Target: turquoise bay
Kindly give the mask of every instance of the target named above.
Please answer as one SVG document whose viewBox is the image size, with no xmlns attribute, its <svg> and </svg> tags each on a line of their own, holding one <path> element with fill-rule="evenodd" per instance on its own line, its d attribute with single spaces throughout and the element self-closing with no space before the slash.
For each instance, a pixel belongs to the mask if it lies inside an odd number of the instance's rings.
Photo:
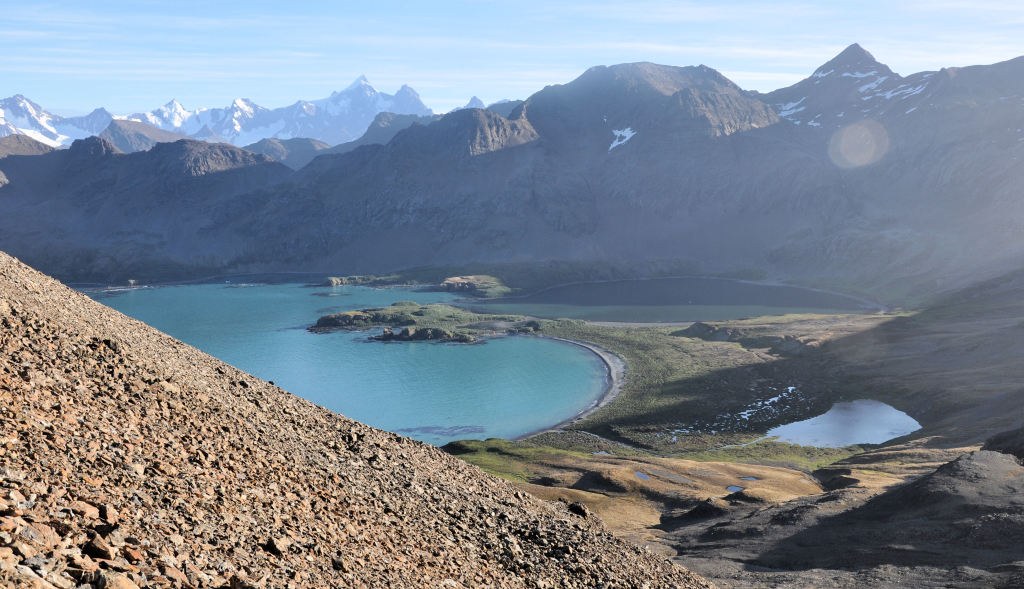
<svg viewBox="0 0 1024 589">
<path fill-rule="evenodd" d="M 607 373 L 600 360 L 584 348 L 556 341 L 529 337 L 499 337 L 475 345 L 367 342 L 367 332 L 310 333 L 306 330 L 321 314 L 386 305 L 406 299 L 423 303 L 453 300 L 451 294 L 361 287 L 309 288 L 299 285 L 241 285 L 207 284 L 93 293 L 94 298 L 260 378 L 271 381 L 292 393 L 364 423 L 439 445 L 456 439 L 497 437 L 510 438 L 551 426 L 585 409 L 603 390 Z"/>
</svg>

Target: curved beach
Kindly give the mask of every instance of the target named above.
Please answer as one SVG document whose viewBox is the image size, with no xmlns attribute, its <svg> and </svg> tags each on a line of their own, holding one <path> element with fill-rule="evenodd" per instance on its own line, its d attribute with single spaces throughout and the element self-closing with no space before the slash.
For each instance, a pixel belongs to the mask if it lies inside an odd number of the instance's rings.
<svg viewBox="0 0 1024 589">
<path fill-rule="evenodd" d="M 607 349 L 592 343 L 574 339 L 551 336 L 536 335 L 530 337 L 537 337 L 560 341 L 585 348 L 597 356 L 606 367 L 606 375 L 605 386 L 602 394 L 583 410 L 571 417 L 550 427 L 530 432 L 514 438 L 514 440 L 522 440 L 546 432 L 558 431 L 591 415 L 608 404 L 619 395 L 623 387 L 626 370 L 626 362 L 621 356 Z"/>
</svg>

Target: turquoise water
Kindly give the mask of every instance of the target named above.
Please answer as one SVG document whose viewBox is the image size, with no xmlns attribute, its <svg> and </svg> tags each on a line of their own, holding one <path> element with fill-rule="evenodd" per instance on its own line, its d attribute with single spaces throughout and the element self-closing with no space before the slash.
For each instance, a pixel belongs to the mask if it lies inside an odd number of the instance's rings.
<svg viewBox="0 0 1024 589">
<path fill-rule="evenodd" d="M 362 287 L 311 288 L 288 283 L 284 285 L 196 285 L 140 289 L 93 294 L 100 302 L 153 326 L 228 363 L 316 403 L 364 423 L 439 445 L 458 439 L 511 438 L 553 425 L 585 409 L 603 390 L 607 372 L 600 360 L 586 349 L 557 341 L 526 337 L 493 338 L 477 345 L 367 342 L 368 332 L 311 333 L 305 330 L 322 314 L 380 306 L 403 300 L 425 303 L 453 300 L 452 294 Z"/>
</svg>

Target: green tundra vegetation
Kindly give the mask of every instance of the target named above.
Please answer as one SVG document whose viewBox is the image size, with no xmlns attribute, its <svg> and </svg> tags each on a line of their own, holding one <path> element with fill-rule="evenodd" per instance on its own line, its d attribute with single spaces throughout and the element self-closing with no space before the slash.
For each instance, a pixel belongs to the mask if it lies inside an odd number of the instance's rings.
<svg viewBox="0 0 1024 589">
<path fill-rule="evenodd" d="M 793 466 L 811 470 L 858 452 L 862 448 L 824 449 L 758 440 L 772 427 L 825 412 L 832 403 L 845 397 L 833 390 L 816 388 L 813 395 L 795 396 L 771 412 L 750 412 L 748 420 L 735 417 L 791 386 L 796 391 L 819 374 L 817 361 L 801 361 L 801 354 L 811 356 L 823 338 L 869 328 L 886 319 L 881 316 L 851 315 L 797 315 L 728 322 L 727 328 L 700 323 L 690 327 L 599 325 L 579 320 L 541 320 L 515 315 L 477 313 L 451 305 L 399 302 L 390 306 L 326 315 L 319 320 L 313 330 L 387 328 L 393 330 L 380 339 L 471 341 L 482 336 L 525 334 L 563 338 L 596 344 L 621 356 L 628 365 L 622 392 L 602 409 L 555 432 L 544 433 L 527 441 L 489 441 L 462 448 L 460 456 L 493 472 L 516 479 L 534 454 L 547 452 L 641 454 Z"/>
</svg>

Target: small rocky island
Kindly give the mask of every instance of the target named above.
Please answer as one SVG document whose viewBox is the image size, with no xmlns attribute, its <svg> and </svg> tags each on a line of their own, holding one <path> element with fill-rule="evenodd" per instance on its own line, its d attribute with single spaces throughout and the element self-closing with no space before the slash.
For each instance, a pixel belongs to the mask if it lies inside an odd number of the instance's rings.
<svg viewBox="0 0 1024 589">
<path fill-rule="evenodd" d="M 513 315 L 483 315 L 448 305 L 438 304 L 421 305 L 410 301 L 400 301 L 386 307 L 341 312 L 322 316 L 309 330 L 317 334 L 338 330 L 363 330 L 375 327 L 384 327 L 383 333 L 369 337 L 375 341 L 428 341 L 442 343 L 473 343 L 481 336 L 530 332 L 536 331 L 538 323 L 527 318 Z"/>
</svg>

